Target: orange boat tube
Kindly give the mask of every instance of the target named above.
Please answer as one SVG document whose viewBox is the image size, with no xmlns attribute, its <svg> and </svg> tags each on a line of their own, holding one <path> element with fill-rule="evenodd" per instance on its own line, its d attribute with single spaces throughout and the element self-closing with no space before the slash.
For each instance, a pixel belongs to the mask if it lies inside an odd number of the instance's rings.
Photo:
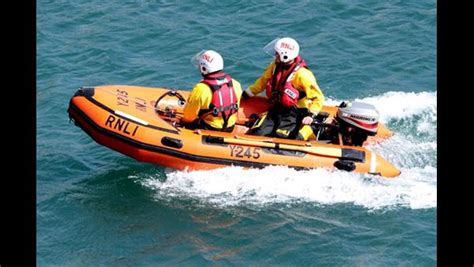
<svg viewBox="0 0 474 267">
<path fill-rule="evenodd" d="M 85 87 L 78 90 L 70 100 L 68 111 L 70 117 L 75 123 L 98 143 L 140 161 L 178 169 L 198 170 L 219 168 L 232 165 L 237 166 L 260 168 L 271 165 L 283 165 L 299 169 L 327 168 L 380 175 L 384 177 L 397 177 L 401 171 L 380 156 L 364 147 L 321 143 L 317 141 L 303 141 L 247 135 L 245 125 L 250 114 L 262 112 L 268 107 L 263 98 L 251 98 L 247 101 L 242 99 L 238 115 L 238 122 L 233 132 L 229 133 L 207 130 L 193 130 L 184 128 L 179 124 L 184 105 L 189 92 L 171 89 L 120 85 L 105 85 L 107 86 Z M 380 123 L 377 135 L 369 137 L 368 142 L 377 142 L 391 136 L 391 132 Z M 334 116 L 338 108 L 325 106 L 323 110 Z"/>
</svg>

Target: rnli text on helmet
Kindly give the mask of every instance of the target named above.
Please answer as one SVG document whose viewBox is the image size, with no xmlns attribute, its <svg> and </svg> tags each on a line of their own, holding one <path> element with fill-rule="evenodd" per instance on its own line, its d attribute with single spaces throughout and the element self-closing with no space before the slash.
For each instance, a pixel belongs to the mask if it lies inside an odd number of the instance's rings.
<svg viewBox="0 0 474 267">
<path fill-rule="evenodd" d="M 210 63 L 212 63 L 212 62 L 214 58 L 207 54 L 203 54 L 203 56 L 202 56 L 204 60 L 205 60 Z"/>
<path fill-rule="evenodd" d="M 294 50 L 294 45 L 293 45 L 286 43 L 282 42 L 280 46 L 280 47 L 285 49 Z"/>
</svg>

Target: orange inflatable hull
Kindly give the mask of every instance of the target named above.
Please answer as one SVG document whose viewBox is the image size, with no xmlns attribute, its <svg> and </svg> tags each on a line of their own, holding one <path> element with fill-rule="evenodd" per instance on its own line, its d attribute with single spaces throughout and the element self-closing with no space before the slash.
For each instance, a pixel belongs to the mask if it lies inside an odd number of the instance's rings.
<svg viewBox="0 0 474 267">
<path fill-rule="evenodd" d="M 79 89 L 71 99 L 68 111 L 71 119 L 98 143 L 140 161 L 178 169 L 198 170 L 219 168 L 230 165 L 261 168 L 270 165 L 283 165 L 299 169 L 322 168 L 337 168 L 355 172 L 375 174 L 387 177 L 395 177 L 401 174 L 399 170 L 380 156 L 364 147 L 357 147 L 318 143 L 317 141 L 301 141 L 246 135 L 244 125 L 251 113 L 259 113 L 266 110 L 268 106 L 264 98 L 252 98 L 248 101 L 242 100 L 238 115 L 238 124 L 232 133 L 227 133 L 204 130 L 192 130 L 181 127 L 179 122 L 182 115 L 183 103 L 182 99 L 187 99 L 188 91 L 170 89 L 119 85 L 109 85 Z M 369 137 L 368 142 L 377 142 L 391 136 L 391 132 L 384 126 L 380 124 L 377 136 Z M 334 116 L 338 108 L 325 106 L 323 110 Z"/>
</svg>

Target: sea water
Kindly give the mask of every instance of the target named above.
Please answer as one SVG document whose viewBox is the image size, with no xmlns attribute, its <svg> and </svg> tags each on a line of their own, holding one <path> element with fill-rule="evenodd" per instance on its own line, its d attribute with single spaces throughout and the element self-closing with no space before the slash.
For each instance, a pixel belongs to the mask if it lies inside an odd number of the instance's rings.
<svg viewBox="0 0 474 267">
<path fill-rule="evenodd" d="M 206 265 L 313 266 L 436 266 L 437 158 L 436 18 L 436 1 L 232 1 L 42 1 L 37 1 L 37 56 L 36 131 L 37 189 L 36 198 L 37 266 L 155 266 L 159 265 L 198 266 Z M 192 56 L 203 49 L 215 49 L 224 57 L 225 69 L 246 88 L 256 80 L 271 60 L 261 49 L 275 37 L 293 36 L 299 43 L 302 55 L 315 75 L 328 104 L 336 105 L 342 101 L 363 101 L 374 105 L 380 113 L 380 120 L 394 132 L 393 138 L 369 147 L 400 169 L 402 173 L 395 179 L 323 169 L 299 171 L 280 166 L 245 170 L 237 166 L 209 171 L 178 171 L 136 161 L 96 143 L 79 128 L 70 123 L 66 112 L 70 98 L 79 87 L 112 84 L 166 87 L 190 90 L 201 77 L 190 61 Z"/>
</svg>

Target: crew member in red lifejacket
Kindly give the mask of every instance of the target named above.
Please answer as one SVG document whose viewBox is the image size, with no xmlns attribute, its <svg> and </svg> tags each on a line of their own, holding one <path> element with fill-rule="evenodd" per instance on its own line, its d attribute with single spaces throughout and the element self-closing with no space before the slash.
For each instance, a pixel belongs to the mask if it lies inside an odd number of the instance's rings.
<svg viewBox="0 0 474 267">
<path fill-rule="evenodd" d="M 199 68 L 203 78 L 200 82 L 196 84 L 189 95 L 184 111 L 183 121 L 187 128 L 198 128 L 230 132 L 233 129 L 237 119 L 237 112 L 239 107 L 242 91 L 240 83 L 227 74 L 223 72 L 224 63 L 221 55 L 213 50 L 201 51 L 192 58 L 192 63 Z"/>
<path fill-rule="evenodd" d="M 266 90 L 266 96 L 270 99 L 271 105 L 268 111 L 262 114 L 249 131 L 249 134 L 303 140 L 307 140 L 313 133 L 310 126 L 314 119 L 322 108 L 324 101 L 324 96 L 317 83 L 315 76 L 309 69 L 305 62 L 299 55 L 299 45 L 294 39 L 287 37 L 275 39 L 264 47 L 264 51 L 272 55 L 275 55 L 275 59 L 266 68 L 261 77 L 245 90 L 242 95 L 244 99 L 254 96 L 265 90 Z"/>
</svg>

